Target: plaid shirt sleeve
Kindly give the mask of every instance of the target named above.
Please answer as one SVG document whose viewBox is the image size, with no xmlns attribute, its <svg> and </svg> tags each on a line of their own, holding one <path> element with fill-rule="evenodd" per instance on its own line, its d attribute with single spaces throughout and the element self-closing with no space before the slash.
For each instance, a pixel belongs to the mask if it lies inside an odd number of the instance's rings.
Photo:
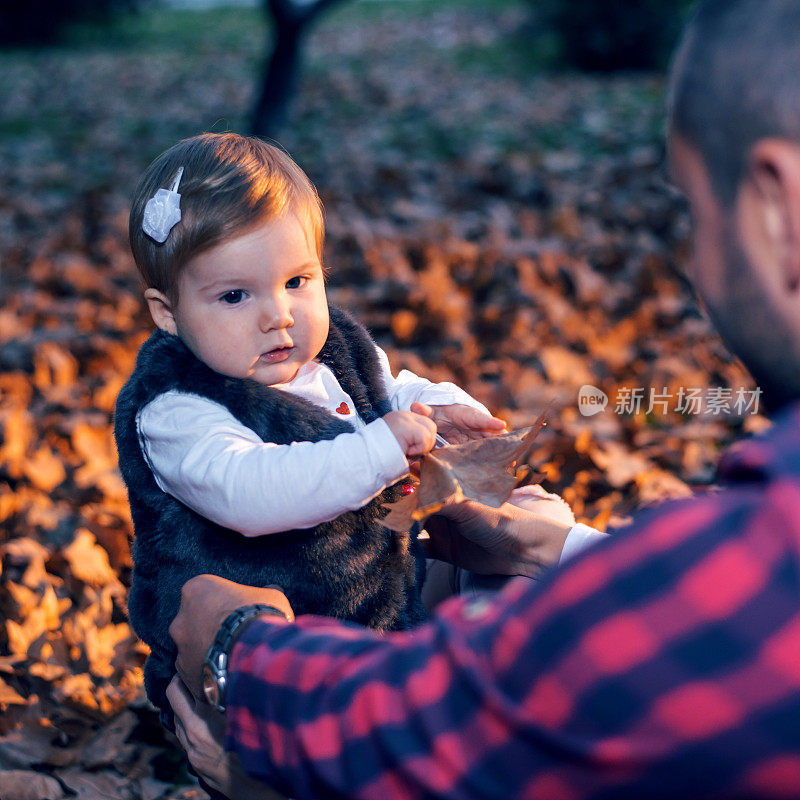
<svg viewBox="0 0 800 800">
<path fill-rule="evenodd" d="M 411 632 L 383 635 L 313 616 L 291 625 L 257 621 L 249 626 L 233 651 L 228 717 L 228 747 L 238 753 L 246 770 L 294 798 L 538 798 L 779 797 L 800 796 L 800 478 L 800 423 L 793 417 L 796 428 L 769 444 L 757 444 L 730 469 L 745 477 L 725 492 L 672 504 L 643 515 L 637 525 L 594 548 L 534 586 L 517 580 L 493 600 L 451 600 L 429 623 Z M 771 468 L 781 461 L 791 463 L 787 469 Z"/>
</svg>

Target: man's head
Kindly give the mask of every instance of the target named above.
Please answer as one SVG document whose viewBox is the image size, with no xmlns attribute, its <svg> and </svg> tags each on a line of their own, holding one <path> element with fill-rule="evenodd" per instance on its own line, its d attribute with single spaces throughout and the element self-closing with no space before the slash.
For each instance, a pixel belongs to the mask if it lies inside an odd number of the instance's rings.
<svg viewBox="0 0 800 800">
<path fill-rule="evenodd" d="M 693 210 L 695 251 L 690 277 L 727 345 L 745 362 L 773 408 L 800 397 L 800 80 L 800 50 L 797 46 L 797 33 L 800 29 L 800 2 L 796 0 L 707 0 L 701 3 L 688 27 L 673 68 L 670 117 L 670 155 L 676 181 L 687 194 Z"/>
<path fill-rule="evenodd" d="M 188 263 L 199 254 L 244 233 L 258 225 L 292 212 L 313 238 L 312 244 L 321 260 L 324 231 L 322 209 L 317 193 L 305 174 L 285 152 L 258 139 L 231 133 L 199 135 L 182 141 L 160 155 L 146 170 L 135 191 L 129 221 L 130 242 L 136 264 L 147 286 L 158 290 L 173 302 L 177 301 L 179 276 Z M 157 243 L 141 230 L 145 205 L 159 188 L 169 188 L 180 166 L 184 170 L 179 184 L 181 220 L 171 231 L 163 244 Z"/>
</svg>

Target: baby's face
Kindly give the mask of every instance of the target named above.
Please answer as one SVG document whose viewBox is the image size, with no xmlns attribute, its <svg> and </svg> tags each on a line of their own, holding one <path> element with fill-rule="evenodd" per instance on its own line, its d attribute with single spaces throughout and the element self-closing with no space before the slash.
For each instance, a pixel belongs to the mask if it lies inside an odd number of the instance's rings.
<svg viewBox="0 0 800 800">
<path fill-rule="evenodd" d="M 302 366 L 316 357 L 327 339 L 329 318 L 322 270 L 312 235 L 292 212 L 282 215 L 198 255 L 187 264 L 179 279 L 177 305 L 172 308 L 177 334 L 199 359 L 218 372 L 231 377 L 248 377 L 268 386 L 291 381 Z"/>
</svg>

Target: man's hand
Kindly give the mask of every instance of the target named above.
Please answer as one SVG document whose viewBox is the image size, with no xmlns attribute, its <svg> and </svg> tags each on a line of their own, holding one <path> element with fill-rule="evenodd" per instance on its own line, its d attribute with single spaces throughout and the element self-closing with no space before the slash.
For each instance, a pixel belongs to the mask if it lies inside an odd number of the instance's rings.
<svg viewBox="0 0 800 800">
<path fill-rule="evenodd" d="M 245 773 L 237 756 L 223 750 L 225 728 L 224 715 L 206 703 L 196 701 L 179 677 L 175 676 L 167 689 L 166 694 L 175 714 L 176 735 L 193 768 L 208 785 L 232 800 L 282 800 L 283 796 L 278 794 L 267 785 Z"/>
<path fill-rule="evenodd" d="M 441 510 L 427 520 L 425 527 L 430 537 L 426 547 L 427 555 L 481 574 L 523 575 L 536 578 L 547 568 L 558 563 L 568 533 L 572 526 L 566 522 L 539 515 L 508 502 L 495 509 L 473 501 L 446 504 Z"/>
<path fill-rule="evenodd" d="M 409 411 L 393 411 L 385 414 L 382 418 L 389 427 L 406 457 L 420 456 L 430 451 L 435 445 L 437 426 L 430 418 L 430 408 L 419 403 L 414 403 Z M 420 407 L 415 409 L 414 405 Z"/>
<path fill-rule="evenodd" d="M 506 426 L 504 421 L 465 404 L 435 405 L 429 406 L 418 402 L 411 405 L 411 411 L 425 414 L 430 416 L 436 424 L 437 431 L 449 444 L 459 444 L 470 440 L 484 438 L 506 432 Z"/>
<path fill-rule="evenodd" d="M 259 588 L 241 585 L 213 575 L 200 575 L 189 580 L 182 588 L 180 608 L 170 627 L 170 634 L 178 650 L 176 668 L 186 685 L 195 697 L 202 699 L 202 669 L 205 657 L 222 623 L 228 615 L 240 607 L 259 603 L 275 606 L 293 620 L 294 616 L 288 600 L 279 588 Z"/>
</svg>

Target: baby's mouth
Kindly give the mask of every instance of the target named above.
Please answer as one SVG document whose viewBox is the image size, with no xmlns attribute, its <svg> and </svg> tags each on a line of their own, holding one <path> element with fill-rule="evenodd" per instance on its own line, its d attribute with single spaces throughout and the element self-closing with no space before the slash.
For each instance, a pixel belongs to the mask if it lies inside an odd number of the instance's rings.
<svg viewBox="0 0 800 800">
<path fill-rule="evenodd" d="M 261 354 L 260 360 L 269 363 L 274 363 L 282 361 L 289 357 L 290 354 L 293 349 L 293 345 L 285 345 L 274 348 L 271 350 Z"/>
</svg>

